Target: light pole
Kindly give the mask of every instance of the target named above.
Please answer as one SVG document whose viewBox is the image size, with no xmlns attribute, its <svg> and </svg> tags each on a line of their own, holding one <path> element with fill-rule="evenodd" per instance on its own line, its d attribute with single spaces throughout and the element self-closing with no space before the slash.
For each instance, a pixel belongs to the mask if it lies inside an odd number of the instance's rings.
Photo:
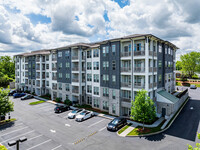
<svg viewBox="0 0 200 150">
<path fill-rule="evenodd" d="M 15 141 L 11 141 L 7 144 L 10 146 L 12 146 L 16 145 L 16 150 L 19 150 L 19 142 L 21 142 L 21 143 L 27 140 L 27 138 L 25 137 L 21 137 L 21 138 Z"/>
</svg>

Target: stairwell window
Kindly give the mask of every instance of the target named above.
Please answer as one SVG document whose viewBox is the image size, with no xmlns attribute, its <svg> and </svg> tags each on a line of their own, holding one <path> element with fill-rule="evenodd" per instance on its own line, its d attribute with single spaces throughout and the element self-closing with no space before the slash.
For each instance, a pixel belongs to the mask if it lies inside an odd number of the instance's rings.
<svg viewBox="0 0 200 150">
<path fill-rule="evenodd" d="M 112 64 L 112 69 L 115 70 L 116 68 L 116 63 L 113 59 Z"/>
<path fill-rule="evenodd" d="M 58 57 L 62 57 L 62 52 L 58 52 Z"/>
<path fill-rule="evenodd" d="M 112 54 L 115 55 L 116 51 L 116 45 L 112 45 Z"/>
</svg>

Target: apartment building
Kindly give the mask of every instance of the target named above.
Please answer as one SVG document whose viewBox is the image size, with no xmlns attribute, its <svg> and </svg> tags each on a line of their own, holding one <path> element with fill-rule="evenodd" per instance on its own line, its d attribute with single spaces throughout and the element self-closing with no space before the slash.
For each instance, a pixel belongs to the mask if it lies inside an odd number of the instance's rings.
<svg viewBox="0 0 200 150">
<path fill-rule="evenodd" d="M 130 115 L 131 102 L 137 94 L 138 90 L 145 89 L 150 97 L 157 105 L 157 93 L 162 90 L 166 90 L 169 94 L 175 90 L 175 65 L 176 51 L 178 48 L 173 44 L 167 41 L 165 41 L 151 34 L 136 34 L 94 43 L 79 43 L 53 49 L 34 51 L 27 53 L 20 54 L 15 56 L 16 60 L 16 88 L 33 92 L 37 95 L 51 94 L 52 100 L 59 96 L 63 101 L 67 99 L 80 104 L 87 104 L 93 107 L 114 115 Z"/>
</svg>

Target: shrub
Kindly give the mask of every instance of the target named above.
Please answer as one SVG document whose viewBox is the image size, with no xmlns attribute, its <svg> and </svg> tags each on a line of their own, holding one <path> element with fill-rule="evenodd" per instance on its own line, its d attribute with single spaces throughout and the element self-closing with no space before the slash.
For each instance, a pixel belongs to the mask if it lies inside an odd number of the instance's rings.
<svg viewBox="0 0 200 150">
<path fill-rule="evenodd" d="M 72 104 L 72 102 L 68 99 L 67 98 L 64 102 L 64 104 L 68 105 L 69 106 L 73 105 Z"/>
<path fill-rule="evenodd" d="M 56 101 L 58 103 L 60 103 L 62 100 L 62 98 L 56 98 L 55 102 Z"/>
<path fill-rule="evenodd" d="M 0 146 L 0 150 L 7 150 L 7 148 L 5 146 L 1 145 Z"/>
<path fill-rule="evenodd" d="M 198 75 L 194 74 L 192 77 L 192 79 L 199 79 Z"/>
</svg>

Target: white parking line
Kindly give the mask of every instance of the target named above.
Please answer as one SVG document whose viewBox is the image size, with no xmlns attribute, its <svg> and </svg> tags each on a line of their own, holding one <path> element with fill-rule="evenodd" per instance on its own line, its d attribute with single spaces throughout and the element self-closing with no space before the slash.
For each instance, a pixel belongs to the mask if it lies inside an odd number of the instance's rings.
<svg viewBox="0 0 200 150">
<path fill-rule="evenodd" d="M 43 109 L 51 107 L 53 108 L 53 106 L 51 105 L 46 105 L 48 106 L 42 106 L 37 108 L 39 109 Z"/>
<path fill-rule="evenodd" d="M 51 150 L 55 150 L 61 147 L 63 145 L 60 145 L 56 147 Z"/>
<path fill-rule="evenodd" d="M 26 135 L 35 131 L 36 130 L 32 130 L 32 131 L 27 132 L 17 136 L 11 138 L 1 142 L 2 143 L 4 143 L 11 140 L 16 138 L 22 136 Z"/>
<path fill-rule="evenodd" d="M 49 142 L 53 140 L 50 139 L 48 140 L 43 142 L 32 147 L 27 149 L 28 150 L 32 149 L 41 145 Z"/>
<path fill-rule="evenodd" d="M 35 139 L 42 136 L 43 135 L 39 135 L 37 136 L 36 136 L 27 140 L 28 141 Z"/>
<path fill-rule="evenodd" d="M 1 136 L 1 137 L 9 134 L 15 132 L 28 128 L 29 127 L 26 127 L 19 129 L 6 133 L 2 135 Z"/>
<path fill-rule="evenodd" d="M 105 120 L 106 119 L 103 119 L 99 121 L 90 125 L 89 127 L 88 125 L 88 128 L 93 126 Z"/>
<path fill-rule="evenodd" d="M 105 129 L 106 127 L 103 128 L 98 131 L 101 131 Z"/>
</svg>

